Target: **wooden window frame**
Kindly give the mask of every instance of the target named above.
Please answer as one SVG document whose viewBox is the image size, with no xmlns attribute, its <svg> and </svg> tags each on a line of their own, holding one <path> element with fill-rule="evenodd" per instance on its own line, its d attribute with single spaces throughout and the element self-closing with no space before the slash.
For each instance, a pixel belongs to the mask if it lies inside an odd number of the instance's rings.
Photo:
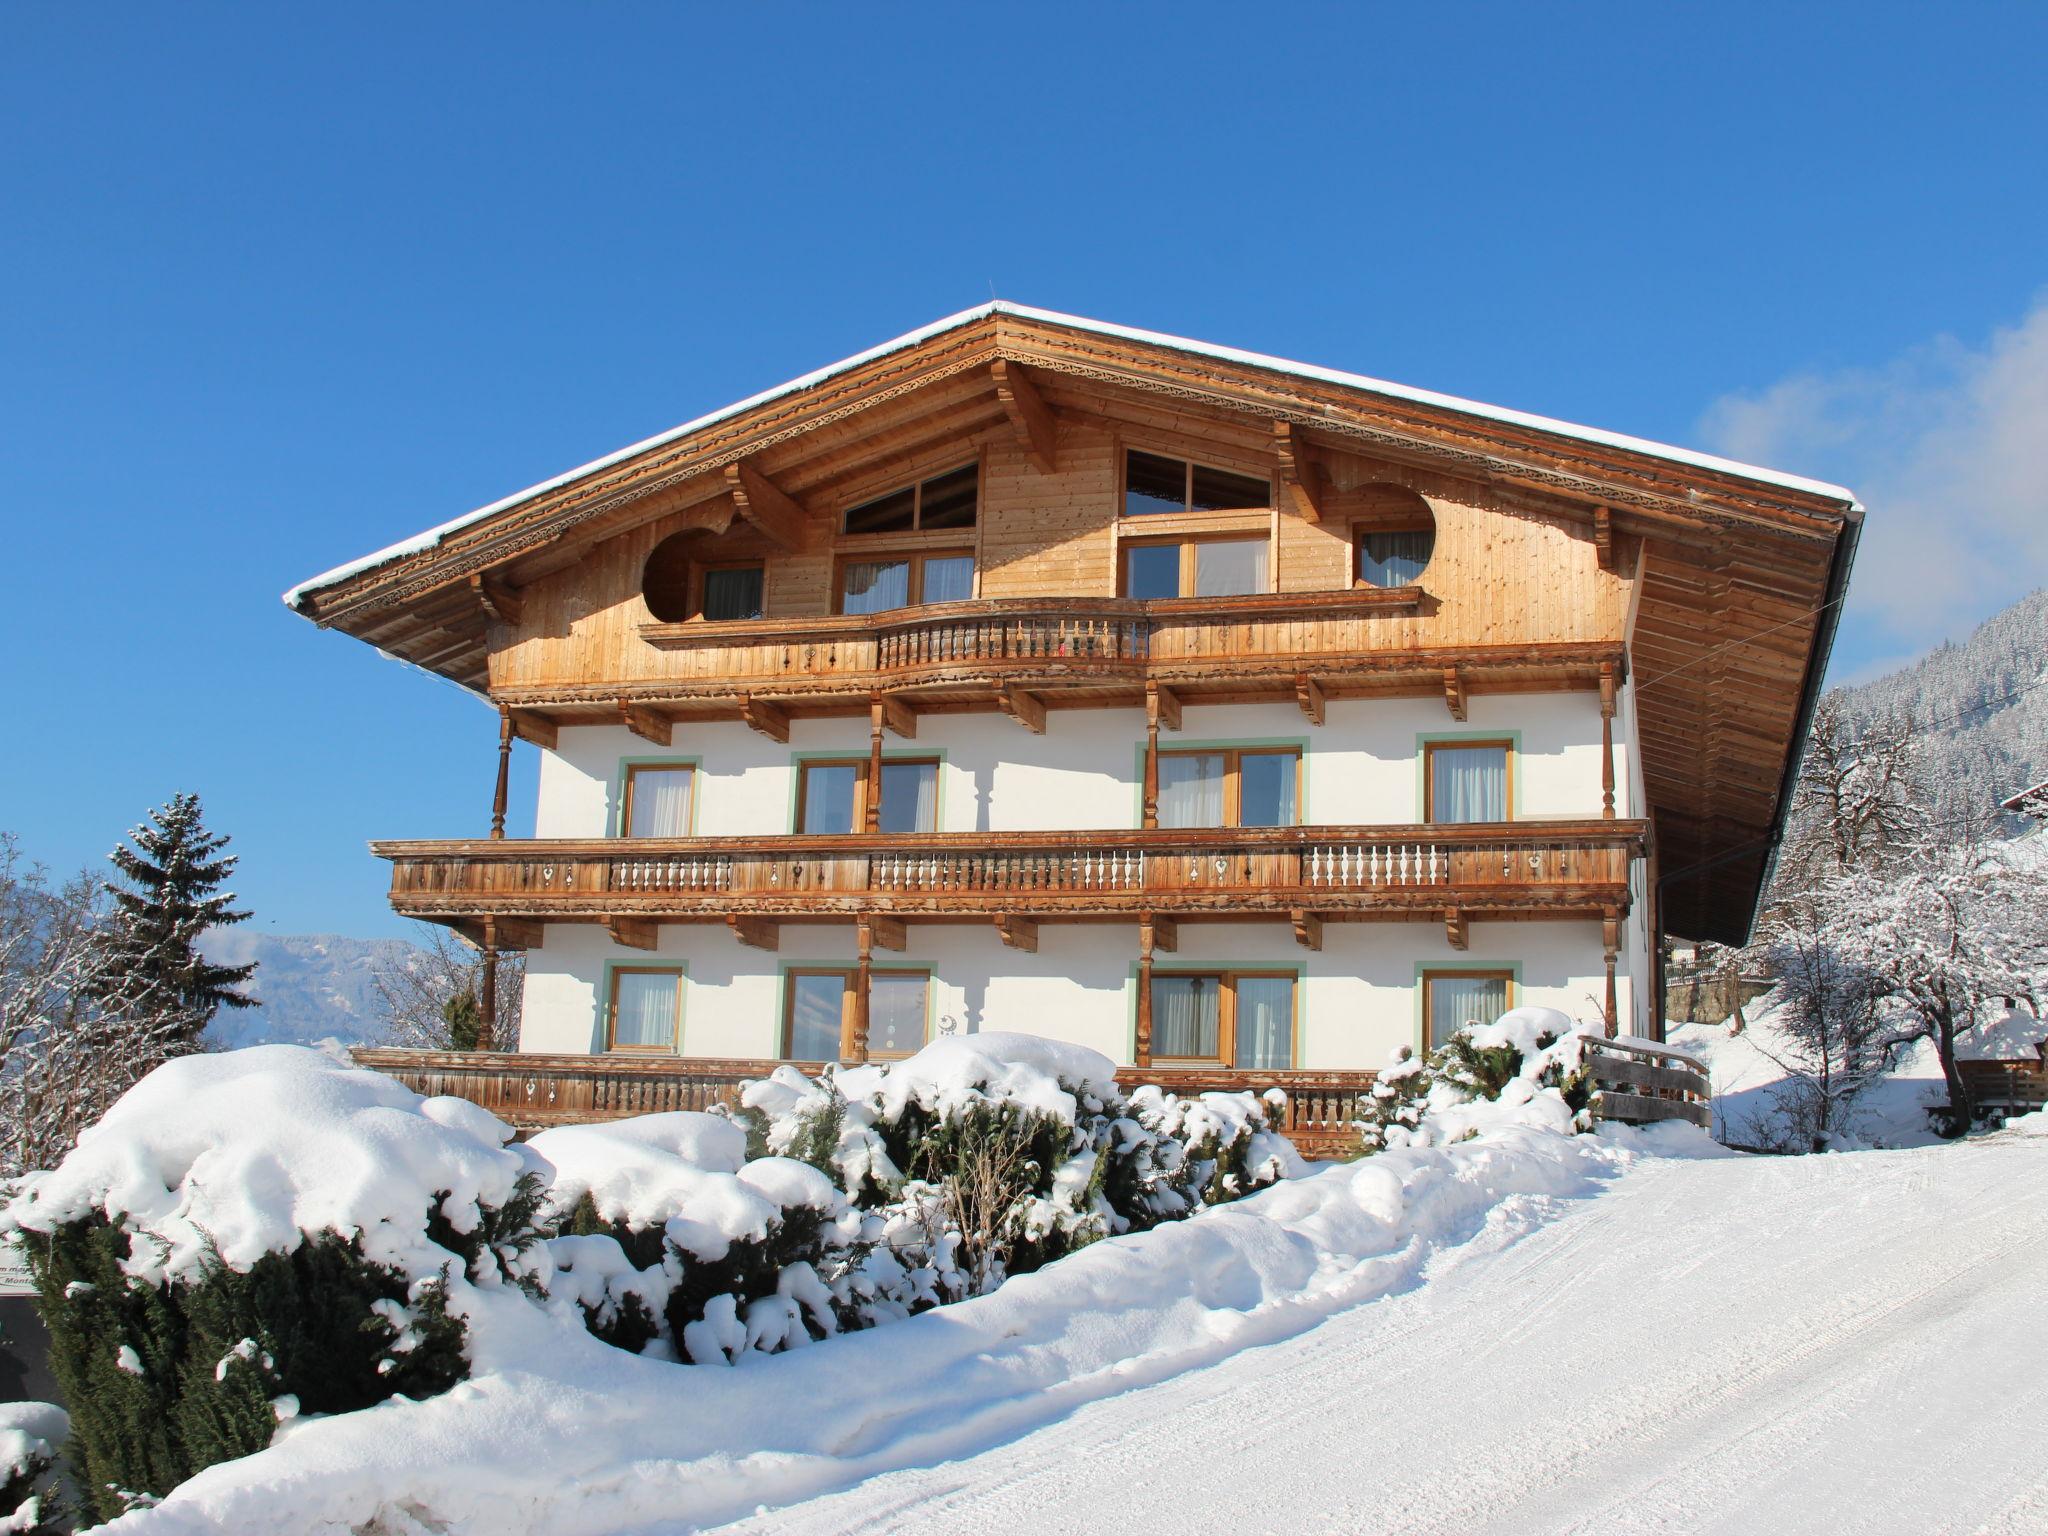
<svg viewBox="0 0 2048 1536">
<path fill-rule="evenodd" d="M 869 795 L 880 791 L 870 784 L 871 757 L 849 756 L 805 757 L 799 760 L 793 826 L 793 835 L 848 835 L 865 832 Z M 856 771 L 852 833 L 810 833 L 804 825 L 808 774 L 814 767 L 853 767 Z M 931 767 L 936 775 L 943 772 L 943 758 L 938 755 L 884 755 L 882 767 L 911 765 Z"/>
<path fill-rule="evenodd" d="M 888 539 L 911 533 L 933 532 L 959 535 L 981 527 L 985 484 L 981 456 L 973 458 L 917 478 L 906 485 L 899 483 L 872 495 L 867 495 L 841 509 L 838 522 L 838 535 L 843 538 L 863 539 L 867 538 Z M 974 522 L 967 525 L 956 525 L 940 530 L 925 530 L 923 523 L 923 491 L 930 482 L 971 469 L 976 470 Z M 913 495 L 913 521 L 910 528 L 859 533 L 849 532 L 848 523 L 851 513 L 873 503 L 901 493 L 908 489 Z"/>
<path fill-rule="evenodd" d="M 1196 550 L 1200 545 L 1222 543 L 1260 543 L 1266 546 L 1266 569 L 1263 593 L 1270 594 L 1276 587 L 1276 559 L 1271 532 L 1251 533 L 1244 531 L 1218 531 L 1198 534 L 1171 534 L 1153 537 L 1129 536 L 1118 540 L 1118 595 L 1127 597 L 1130 592 L 1130 555 L 1133 550 L 1177 545 L 1180 556 L 1177 600 L 1189 600 L 1196 580 Z"/>
<path fill-rule="evenodd" d="M 1518 979 L 1513 969 L 1497 966 L 1424 965 L 1420 970 L 1422 991 L 1419 1054 L 1426 1056 L 1435 1047 L 1431 1042 L 1434 982 L 1441 978 L 1499 980 L 1505 984 L 1506 1012 L 1518 1006 L 1516 998 Z"/>
<path fill-rule="evenodd" d="M 1197 967 L 1158 968 L 1153 973 L 1155 1008 L 1159 982 L 1176 978 L 1205 977 L 1219 982 L 1218 1029 L 1218 1054 L 1214 1057 L 1182 1057 L 1153 1054 L 1153 1064 L 1163 1068 L 1192 1067 L 1217 1067 L 1235 1071 L 1237 984 L 1242 979 L 1287 979 L 1292 985 L 1289 1036 L 1289 1068 L 1273 1070 L 1294 1070 L 1299 1059 L 1302 976 L 1298 970 L 1282 967 L 1239 966 L 1208 969 Z M 1157 1039 L 1157 1020 L 1155 1015 L 1153 1038 Z"/>
<path fill-rule="evenodd" d="M 675 1055 L 680 1052 L 685 1004 L 686 969 L 679 965 L 649 964 L 616 965 L 607 966 L 607 995 L 605 1009 L 605 1050 L 607 1054 L 642 1055 Z M 616 1042 L 616 1030 L 620 977 L 629 974 L 646 974 L 670 976 L 676 979 L 676 1005 L 671 1039 L 665 1046 L 621 1045 Z"/>
<path fill-rule="evenodd" d="M 1276 477 L 1269 471 L 1263 472 L 1268 494 L 1264 503 L 1240 507 L 1195 509 L 1192 505 L 1192 478 L 1197 467 L 1246 479 L 1259 479 L 1262 473 L 1137 444 L 1119 444 L 1118 462 L 1124 470 L 1117 483 L 1117 518 L 1122 523 L 1138 526 L 1153 518 L 1179 516 L 1220 516 L 1258 511 L 1271 512 L 1277 507 Z M 1134 451 L 1154 458 L 1177 461 L 1183 465 L 1183 499 L 1178 512 L 1129 513 L 1128 509 L 1129 477 L 1128 457 Z"/>
<path fill-rule="evenodd" d="M 1423 821 L 1431 825 L 1461 825 L 1465 823 L 1439 823 L 1436 818 L 1434 804 L 1434 759 L 1437 752 L 1499 747 L 1504 752 L 1503 821 L 1516 820 L 1515 787 L 1517 771 L 1515 742 L 1510 737 L 1497 738 L 1477 738 L 1466 740 L 1428 741 L 1423 744 Z"/>
<path fill-rule="evenodd" d="M 844 568 L 851 563 L 883 563 L 900 559 L 910 566 L 907 597 L 903 609 L 924 606 L 923 596 L 925 565 L 929 560 L 966 558 L 973 569 L 973 591 L 978 592 L 980 571 L 978 558 L 973 547 L 949 547 L 925 549 L 878 548 L 874 550 L 849 550 L 837 555 L 834 562 L 832 582 L 833 613 L 844 614 Z M 890 613 L 901 610 L 877 610 Z"/>
<path fill-rule="evenodd" d="M 745 559 L 692 562 L 689 608 L 692 620 L 699 622 L 740 623 L 756 622 L 750 619 L 730 620 L 711 620 L 705 614 L 705 596 L 708 575 L 715 571 L 758 569 L 762 576 L 762 619 L 768 618 L 768 559 L 764 556 Z"/>
<path fill-rule="evenodd" d="M 1292 756 L 1295 761 L 1295 821 L 1286 825 L 1300 826 L 1304 792 L 1304 753 L 1299 745 L 1277 745 L 1273 746 L 1159 748 L 1158 759 L 1163 764 L 1168 757 L 1224 756 L 1224 795 L 1222 828 L 1242 828 L 1242 759 L 1247 756 Z"/>
<path fill-rule="evenodd" d="M 679 836 L 693 836 L 697 817 L 696 781 L 698 765 L 694 762 L 665 763 L 659 762 L 628 762 L 624 767 L 617 836 L 624 838 L 632 838 L 633 804 L 636 777 L 642 773 L 670 773 L 681 772 L 690 774 L 688 825 Z"/>
<path fill-rule="evenodd" d="M 839 1050 L 833 1061 L 846 1059 L 860 972 L 858 964 L 793 965 L 784 971 L 783 997 L 778 1059 L 787 1063 L 810 1059 L 793 1057 L 794 1015 L 798 989 L 795 981 L 806 976 L 834 976 L 842 980 L 839 1029 Z M 870 977 L 880 976 L 918 975 L 925 983 L 925 1044 L 930 1043 L 932 1026 L 932 987 L 936 977 L 933 968 L 918 966 L 871 966 Z M 916 1052 L 886 1053 L 870 1050 L 869 1061 L 891 1062 L 906 1059 Z"/>
</svg>

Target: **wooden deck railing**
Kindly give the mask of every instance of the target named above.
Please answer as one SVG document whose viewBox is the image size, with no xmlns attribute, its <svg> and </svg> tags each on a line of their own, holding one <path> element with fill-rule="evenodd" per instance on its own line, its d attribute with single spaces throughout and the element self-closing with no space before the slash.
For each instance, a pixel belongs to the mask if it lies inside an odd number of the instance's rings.
<svg viewBox="0 0 2048 1536">
<path fill-rule="evenodd" d="M 1705 1128 L 1711 1124 L 1711 1083 L 1705 1067 L 1691 1055 L 1645 1041 L 1588 1037 L 1590 1063 L 1599 1092 L 1595 1105 L 1596 1117 L 1635 1125 L 1673 1119 L 1683 1120 Z"/>
<path fill-rule="evenodd" d="M 2048 1105 L 2048 1042 L 2043 1042 L 2035 1057 L 2001 1060 L 1958 1060 L 1957 1067 L 1977 1111 L 1984 1115 L 2025 1113 Z"/>
<path fill-rule="evenodd" d="M 750 838 L 377 842 L 372 850 L 392 862 L 391 904 L 411 916 L 453 918 L 487 915 L 579 922 L 638 915 L 680 921 L 744 914 L 797 917 L 863 913 L 970 919 L 996 914 L 1062 916 L 1174 913 L 1471 909 L 1588 912 L 1626 903 L 1630 861 L 1641 853 L 1643 822 L 1594 820 L 1413 826 L 768 837 Z"/>
</svg>

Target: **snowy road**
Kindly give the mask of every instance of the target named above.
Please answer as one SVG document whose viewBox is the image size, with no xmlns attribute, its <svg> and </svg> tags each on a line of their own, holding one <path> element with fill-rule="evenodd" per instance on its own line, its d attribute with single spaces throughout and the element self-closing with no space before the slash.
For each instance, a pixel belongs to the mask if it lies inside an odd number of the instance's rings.
<svg viewBox="0 0 2048 1536">
<path fill-rule="evenodd" d="M 1295 1339 L 1087 1406 L 1044 1428 L 958 1461 L 900 1472 L 722 1529 L 779 1533 L 973 1531 L 1376 1532 L 2048 1532 L 2048 1139 L 2005 1135 L 1955 1147 L 1810 1158 L 1655 1162 L 1505 1249 L 1483 1238 L 1445 1255 L 1423 1288 L 1347 1311 Z"/>
</svg>

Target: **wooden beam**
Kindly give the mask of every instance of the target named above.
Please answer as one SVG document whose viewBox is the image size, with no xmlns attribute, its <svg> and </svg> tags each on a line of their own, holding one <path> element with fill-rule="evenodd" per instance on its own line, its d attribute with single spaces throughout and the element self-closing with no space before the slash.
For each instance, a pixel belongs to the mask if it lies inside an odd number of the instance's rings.
<svg viewBox="0 0 2048 1536">
<path fill-rule="evenodd" d="M 1036 952 L 1039 947 L 1039 925 L 1036 919 L 1012 915 L 998 915 L 995 920 L 995 925 L 1003 943 L 1008 947 L 1027 952 Z"/>
<path fill-rule="evenodd" d="M 1298 705 L 1307 718 L 1316 726 L 1325 724 L 1326 708 L 1326 696 L 1323 687 L 1314 677 L 1301 675 L 1296 678 L 1296 696 Z"/>
<path fill-rule="evenodd" d="M 917 732 L 917 715 L 914 705 L 901 697 L 877 692 L 873 697 L 874 706 L 878 710 L 881 723 L 898 736 L 907 739 L 915 739 Z"/>
<path fill-rule="evenodd" d="M 520 623 L 523 608 L 522 593 L 502 577 L 489 573 L 475 573 L 470 576 L 471 591 L 488 617 L 509 625 Z"/>
<path fill-rule="evenodd" d="M 858 797 L 865 801 L 863 819 L 865 830 L 871 833 L 879 831 L 883 782 L 884 728 L 881 698 L 878 692 L 871 700 L 871 724 L 870 751 L 863 794 Z"/>
<path fill-rule="evenodd" d="M 750 461 L 742 460 L 726 467 L 725 476 L 739 514 L 772 541 L 791 552 L 802 551 L 807 541 L 809 517 L 806 509 L 754 467 Z"/>
<path fill-rule="evenodd" d="M 1054 472 L 1057 464 L 1057 424 L 1052 411 L 1023 367 L 1006 359 L 997 359 L 990 366 L 996 390 L 1019 444 L 1037 469 L 1046 473 Z"/>
<path fill-rule="evenodd" d="M 1289 913 L 1297 943 L 1308 950 L 1319 951 L 1323 948 L 1323 919 L 1319 914 L 1303 909 L 1294 909 Z"/>
<path fill-rule="evenodd" d="M 1176 732 L 1183 729 L 1182 703 L 1178 695 L 1170 688 L 1157 683 L 1148 682 L 1146 686 L 1146 705 L 1148 726 L 1155 726 Z"/>
<path fill-rule="evenodd" d="M 1462 909 L 1448 906 L 1443 912 L 1447 942 L 1452 949 L 1462 951 L 1468 949 L 1469 935 L 1466 917 Z"/>
<path fill-rule="evenodd" d="M 1467 696 L 1465 684 L 1461 671 L 1455 666 L 1443 668 L 1443 684 L 1446 702 L 1451 715 L 1456 721 L 1463 722 L 1467 720 Z"/>
<path fill-rule="evenodd" d="M 789 739 L 790 719 L 786 709 L 767 701 L 749 695 L 742 698 L 740 705 L 740 717 L 748 726 L 780 743 L 787 744 Z"/>
<path fill-rule="evenodd" d="M 907 947 L 907 935 L 905 925 L 901 918 L 875 914 L 871 914 L 860 919 L 861 925 L 868 931 L 873 946 L 896 952 L 903 952 Z"/>
<path fill-rule="evenodd" d="M 1140 917 L 1141 949 L 1155 949 L 1171 953 L 1178 951 L 1178 922 L 1171 916 L 1146 913 Z"/>
<path fill-rule="evenodd" d="M 1278 420 L 1275 424 L 1274 442 L 1280 480 L 1286 488 L 1295 511 L 1307 522 L 1314 523 L 1321 521 L 1322 473 L 1299 429 L 1293 423 Z"/>
<path fill-rule="evenodd" d="M 1044 734 L 1046 727 L 1046 708 L 1042 699 L 1028 691 L 1004 683 L 999 690 L 998 701 L 1002 711 L 1034 734 Z"/>
<path fill-rule="evenodd" d="M 543 924 L 540 920 L 495 916 L 487 916 L 479 919 L 453 924 L 455 928 L 479 948 L 501 951 L 540 948 L 543 937 Z"/>
<path fill-rule="evenodd" d="M 1618 1033 L 1617 998 L 1617 961 L 1620 939 L 1620 915 L 1618 909 L 1606 908 L 1603 914 L 1603 940 L 1605 977 L 1604 1022 L 1606 1036 L 1613 1039 Z"/>
<path fill-rule="evenodd" d="M 1599 566 L 1603 571 L 1612 572 L 1616 570 L 1612 514 L 1608 507 L 1601 505 L 1594 507 L 1594 538 Z"/>
<path fill-rule="evenodd" d="M 728 913 L 727 922 L 735 939 L 742 945 L 766 951 L 776 951 L 779 946 L 779 924 L 772 919 Z"/>
<path fill-rule="evenodd" d="M 672 722 L 670 718 L 651 708 L 621 700 L 618 707 L 624 724 L 635 734 L 660 746 L 667 747 L 672 744 Z"/>
<path fill-rule="evenodd" d="M 1612 663 L 1602 663 L 1600 669 L 1600 706 L 1602 721 L 1602 781 L 1603 817 L 1611 820 L 1615 815 L 1616 791 L 1613 740 L 1613 727 L 1616 705 L 1615 671 Z"/>
<path fill-rule="evenodd" d="M 514 729 L 509 710 L 501 709 L 496 771 L 490 830 L 490 837 L 496 841 L 504 838 L 508 805 L 509 775 Z"/>
<path fill-rule="evenodd" d="M 518 737 L 544 749 L 552 750 L 556 748 L 558 740 L 558 729 L 554 721 L 531 710 L 511 709 L 508 713 L 515 733 Z"/>
<path fill-rule="evenodd" d="M 658 924 L 655 920 L 629 917 L 612 917 L 604 920 L 604 927 L 615 944 L 645 951 L 654 951 L 658 944 Z"/>
</svg>

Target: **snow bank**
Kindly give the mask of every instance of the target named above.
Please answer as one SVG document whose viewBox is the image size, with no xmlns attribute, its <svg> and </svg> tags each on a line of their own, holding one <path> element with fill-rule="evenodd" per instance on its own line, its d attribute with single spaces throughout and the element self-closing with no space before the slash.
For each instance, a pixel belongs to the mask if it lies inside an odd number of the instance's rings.
<svg viewBox="0 0 2048 1536">
<path fill-rule="evenodd" d="M 482 1206 L 503 1206 L 532 1162 L 496 1118 L 466 1100 L 421 1097 L 384 1074 L 345 1066 L 323 1052 L 298 1046 L 275 1045 L 176 1059 L 152 1072 L 121 1098 L 54 1171 L 28 1175 L 0 1221 L 41 1233 L 98 1212 L 144 1236 L 127 1267 L 141 1279 L 191 1277 L 212 1244 L 229 1267 L 245 1271 L 267 1252 L 288 1252 L 321 1230 L 360 1235 L 365 1257 L 417 1278 L 438 1274 L 451 1255 L 426 1237 L 427 1217 L 436 1207 L 459 1234 L 476 1230 Z"/>
<path fill-rule="evenodd" d="M 1688 1126 L 1574 1136 L 1509 1124 L 1456 1147 L 1403 1149 L 1321 1172 L 1144 1232 L 1099 1242 L 988 1295 L 817 1347 L 771 1356 L 741 1355 L 735 1370 L 688 1369 L 608 1348 L 563 1317 L 505 1290 L 479 1294 L 471 1316 L 474 1377 L 443 1396 L 300 1424 L 266 1453 L 206 1470 L 159 1505 L 107 1528 L 137 1535 L 261 1529 L 286 1535 L 366 1528 L 517 1536 L 704 1527 L 898 1467 L 947 1459 L 1060 1417 L 1075 1407 L 1301 1332 L 1335 1311 L 1419 1284 L 1433 1254 L 1485 1232 L 1505 1241 L 1594 1192 L 1645 1154 L 1716 1155 L 1721 1151 Z"/>
<path fill-rule="evenodd" d="M 0 1402 L 0 1489 L 22 1478 L 39 1491 L 29 1492 L 14 1510 L 0 1509 L 0 1534 L 33 1531 L 39 1527 L 46 1489 L 42 1477 L 57 1461 L 69 1433 L 69 1416 L 57 1405 L 39 1402 Z"/>
</svg>

